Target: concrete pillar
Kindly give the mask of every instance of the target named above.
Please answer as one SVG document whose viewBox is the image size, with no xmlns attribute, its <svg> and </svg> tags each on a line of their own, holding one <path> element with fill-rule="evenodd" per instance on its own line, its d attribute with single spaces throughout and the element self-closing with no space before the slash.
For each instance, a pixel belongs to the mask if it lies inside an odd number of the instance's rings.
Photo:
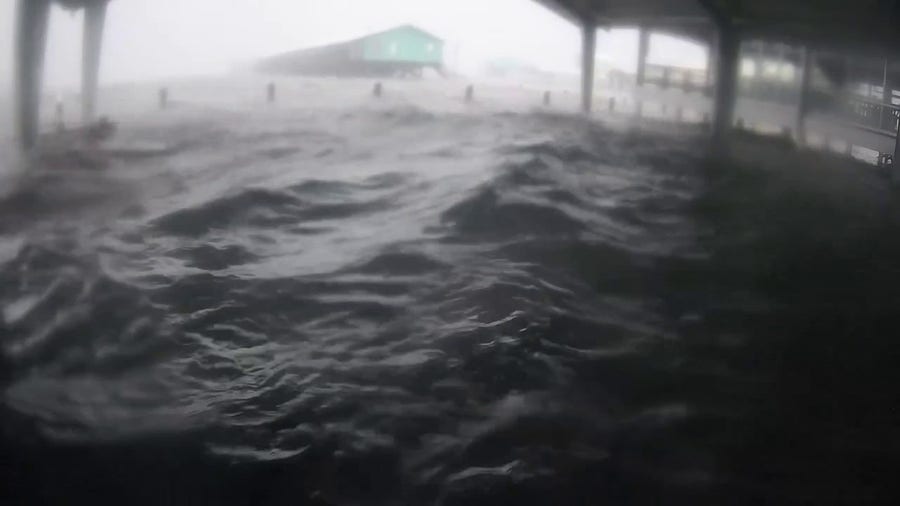
<svg viewBox="0 0 900 506">
<path fill-rule="evenodd" d="M 637 60 L 636 83 L 638 96 L 636 104 L 635 112 L 638 117 L 642 116 L 643 103 L 640 96 L 645 85 L 646 73 L 646 59 L 649 47 L 650 31 L 642 27 L 639 31 L 639 39 Z"/>
<path fill-rule="evenodd" d="M 82 119 L 84 123 L 90 123 L 95 119 L 102 45 L 107 5 L 105 1 L 89 3 L 85 8 L 83 42 L 82 83 Z"/>
<path fill-rule="evenodd" d="M 49 0 L 18 0 L 16 16 L 15 79 L 15 101 L 17 134 L 20 145 L 27 150 L 31 148 L 37 143 L 44 57 L 46 45 L 46 37 L 50 3 Z"/>
<path fill-rule="evenodd" d="M 895 133 L 895 143 L 892 160 L 891 171 L 891 179 L 894 184 L 900 184 L 900 121 L 898 121 Z"/>
<path fill-rule="evenodd" d="M 718 35 L 716 84 L 713 115 L 713 141 L 717 148 L 722 148 L 727 141 L 728 135 L 732 127 L 737 94 L 737 82 L 739 71 L 740 36 L 737 29 L 727 23 L 719 26 Z"/>
<path fill-rule="evenodd" d="M 805 119 L 808 113 L 809 107 L 809 97 L 811 80 L 813 53 L 808 47 L 804 46 L 801 51 L 801 81 L 795 128 L 796 136 L 798 144 L 806 144 L 806 140 Z"/>
<path fill-rule="evenodd" d="M 582 110 L 585 113 L 590 113 L 592 108 L 593 98 L 594 76 L 596 41 L 596 26 L 591 22 L 587 22 L 583 25 L 582 32 Z"/>
<path fill-rule="evenodd" d="M 889 94 L 887 89 L 888 77 L 888 63 L 887 58 L 883 58 L 883 71 L 882 90 L 881 103 L 882 105 L 879 109 L 879 128 L 884 128 L 884 113 L 885 109 L 884 104 L 889 104 L 890 102 Z"/>
<path fill-rule="evenodd" d="M 773 52 L 771 46 L 766 42 L 758 39 L 753 46 L 753 50 L 749 51 L 754 67 L 754 74 L 753 79 L 748 82 L 747 90 L 749 95 L 755 98 L 759 98 L 765 100 L 773 100 L 773 94 L 781 91 L 777 85 L 767 79 L 766 74 L 766 70 L 767 62 L 776 59 L 776 71 L 780 66 L 780 61 L 777 61 L 777 55 L 772 55 Z"/>
</svg>

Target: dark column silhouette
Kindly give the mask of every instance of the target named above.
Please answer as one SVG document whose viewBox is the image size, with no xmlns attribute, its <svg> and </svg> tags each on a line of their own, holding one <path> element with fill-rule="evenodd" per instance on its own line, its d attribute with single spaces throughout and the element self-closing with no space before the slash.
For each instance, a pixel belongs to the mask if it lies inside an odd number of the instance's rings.
<svg viewBox="0 0 900 506">
<path fill-rule="evenodd" d="M 90 3 L 85 6 L 84 27 L 82 81 L 82 119 L 86 124 L 95 120 L 102 46 L 107 4 L 103 1 Z"/>
<path fill-rule="evenodd" d="M 167 88 L 161 88 L 158 93 L 158 98 L 159 106 L 160 110 L 165 110 L 168 106 L 168 97 L 169 93 Z"/>
<path fill-rule="evenodd" d="M 740 41 L 739 31 L 730 24 L 720 23 L 717 40 L 717 53 L 716 84 L 713 115 L 713 140 L 718 148 L 722 148 L 732 127 L 736 100 Z"/>
<path fill-rule="evenodd" d="M 16 58 L 15 94 L 16 122 L 18 138 L 22 148 L 31 149 L 37 143 L 44 58 L 50 4 L 49 0 L 19 0 L 17 5 L 16 42 L 15 54 Z"/>
<path fill-rule="evenodd" d="M 809 96 L 811 80 L 813 53 L 809 48 L 805 47 L 802 50 L 802 63 L 800 91 L 795 129 L 798 144 L 806 143 L 806 138 L 805 119 L 808 113 L 809 105 Z"/>
<path fill-rule="evenodd" d="M 646 28 L 642 27 L 639 32 L 638 63 L 637 62 L 636 81 L 637 91 L 639 94 L 645 84 L 646 74 L 646 57 L 648 52 L 650 32 Z M 638 97 L 635 110 L 636 116 L 641 116 L 643 109 L 643 102 L 640 97 Z"/>
<path fill-rule="evenodd" d="M 900 122 L 897 122 L 897 129 L 895 132 L 895 144 L 891 164 L 891 181 L 896 184 L 900 183 Z"/>
<path fill-rule="evenodd" d="M 595 58 L 596 40 L 596 26 L 591 22 L 585 22 L 582 28 L 582 111 L 585 113 L 590 113 L 592 108 Z"/>
</svg>

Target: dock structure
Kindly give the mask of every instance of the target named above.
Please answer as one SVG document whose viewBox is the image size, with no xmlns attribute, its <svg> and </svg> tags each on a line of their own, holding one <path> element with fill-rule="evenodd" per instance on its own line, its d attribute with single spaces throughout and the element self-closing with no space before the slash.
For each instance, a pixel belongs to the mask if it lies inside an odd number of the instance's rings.
<svg viewBox="0 0 900 506">
<path fill-rule="evenodd" d="M 104 28 L 108 0 L 18 0 L 16 10 L 15 49 L 15 104 L 17 137 L 22 147 L 28 150 L 36 144 L 38 135 L 38 122 L 49 16 L 51 4 L 58 3 L 68 8 L 85 10 L 84 23 L 82 66 L 82 120 L 87 123 L 95 119 Z"/>
<path fill-rule="evenodd" d="M 838 0 L 755 0 L 751 2 L 736 0 L 535 0 L 582 28 L 585 51 L 594 47 L 595 30 L 602 27 L 635 27 L 640 28 L 638 87 L 645 78 L 646 56 L 650 30 L 699 41 L 708 46 L 711 88 L 713 99 L 711 134 L 716 146 L 724 146 L 734 125 L 742 41 L 759 40 L 784 43 L 801 49 L 802 58 L 800 66 L 805 75 L 812 72 L 814 55 L 821 51 L 851 52 L 862 55 L 877 54 L 890 61 L 900 60 L 900 0 L 860 0 L 853 2 Z M 801 95 L 794 124 L 799 136 L 804 134 L 804 120 L 809 111 L 809 76 L 801 75 Z M 589 96 L 594 87 L 592 59 L 583 58 L 582 83 L 584 109 L 589 111 L 591 103 Z M 896 137 L 898 126 L 892 125 Z M 888 101 L 883 109 L 890 109 Z"/>
<path fill-rule="evenodd" d="M 800 49 L 800 96 L 793 128 L 798 138 L 805 137 L 805 120 L 814 101 L 810 99 L 810 75 L 815 71 L 835 74 L 836 63 L 851 66 L 848 54 L 876 56 L 884 63 L 881 101 L 854 106 L 856 110 L 866 110 L 865 120 L 878 122 L 868 127 L 897 139 L 900 110 L 894 102 L 893 89 L 900 89 L 900 71 L 894 71 L 900 61 L 900 0 L 790 0 L 520 0 L 538 2 L 576 24 L 582 32 L 582 111 L 590 113 L 593 106 L 594 78 L 594 57 L 597 28 L 636 27 L 641 29 L 638 76 L 639 84 L 646 79 L 646 57 L 651 31 L 669 34 L 707 44 L 709 61 L 705 89 L 712 92 L 711 134 L 716 146 L 725 146 L 734 127 L 742 44 L 748 41 L 782 44 Z M 17 0 L 16 32 L 15 39 L 17 136 L 23 148 L 29 149 L 37 143 L 42 71 L 50 6 L 54 3 L 73 9 L 85 9 L 82 86 L 82 119 L 89 123 L 96 115 L 100 60 L 108 0 Z M 395 68 L 398 54 L 418 65 L 429 64 L 441 53 L 441 41 L 413 27 L 402 27 L 361 39 L 329 47 L 329 51 L 339 51 L 338 63 L 356 62 L 354 55 L 364 55 L 369 68 Z M 282 68 L 287 64 L 333 63 L 334 58 L 324 58 L 320 50 L 282 55 L 266 63 Z M 894 159 L 900 161 L 900 142 L 895 142 Z M 418 48 L 412 53 L 404 53 L 406 46 Z"/>
</svg>

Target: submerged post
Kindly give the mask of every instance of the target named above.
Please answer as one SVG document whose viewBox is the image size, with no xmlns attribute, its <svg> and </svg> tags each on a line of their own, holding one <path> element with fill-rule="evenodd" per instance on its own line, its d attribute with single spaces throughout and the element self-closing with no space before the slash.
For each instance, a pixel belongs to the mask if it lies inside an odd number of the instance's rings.
<svg viewBox="0 0 900 506">
<path fill-rule="evenodd" d="M 267 102 L 270 104 L 274 104 L 276 101 L 276 86 L 274 82 L 270 82 L 267 86 Z"/>
<path fill-rule="evenodd" d="M 546 108 L 547 107 L 551 105 L 551 92 L 549 91 L 545 91 L 543 97 L 543 104 Z"/>
<path fill-rule="evenodd" d="M 25 149 L 30 149 L 36 144 L 38 133 L 38 123 L 47 27 L 49 15 L 49 0 L 18 0 L 16 18 L 15 77 L 15 100 L 17 133 L 20 145 Z"/>
<path fill-rule="evenodd" d="M 89 124 L 95 119 L 98 90 L 102 43 L 107 5 L 105 0 L 86 4 L 84 19 L 82 76 L 82 121 Z"/>
<path fill-rule="evenodd" d="M 470 103 L 473 101 L 474 97 L 474 88 L 471 84 L 466 87 L 465 92 L 465 101 L 466 103 Z"/>
<path fill-rule="evenodd" d="M 381 82 L 376 82 L 373 88 L 373 96 L 377 98 L 382 96 L 383 91 L 383 87 Z"/>
<path fill-rule="evenodd" d="M 636 76 L 636 84 L 638 96 L 635 109 L 635 113 L 638 117 L 642 116 L 643 106 L 642 98 L 640 95 L 644 87 L 646 75 L 646 57 L 648 52 L 650 32 L 642 26 L 639 32 L 638 58 Z"/>
<path fill-rule="evenodd" d="M 593 98 L 594 70 L 596 42 L 596 26 L 591 22 L 585 22 L 582 28 L 582 109 L 583 113 L 590 113 L 592 108 Z"/>
<path fill-rule="evenodd" d="M 727 141 L 728 134 L 732 127 L 736 102 L 740 39 L 739 33 L 736 28 L 729 23 L 720 23 L 718 31 L 716 82 L 713 116 L 713 141 L 717 149 L 721 149 Z"/>
<path fill-rule="evenodd" d="M 805 119 L 808 113 L 809 105 L 809 95 L 811 80 L 812 62 L 813 56 L 812 52 L 808 47 L 804 46 L 801 53 L 802 63 L 800 93 L 795 128 L 797 144 L 806 144 L 806 138 Z"/>
<path fill-rule="evenodd" d="M 55 114 L 56 128 L 59 133 L 65 130 L 64 106 L 61 96 L 57 96 L 56 100 L 55 109 Z"/>
<path fill-rule="evenodd" d="M 158 98 L 159 106 L 160 110 L 165 110 L 168 106 L 168 88 L 162 87 L 158 92 Z"/>
</svg>

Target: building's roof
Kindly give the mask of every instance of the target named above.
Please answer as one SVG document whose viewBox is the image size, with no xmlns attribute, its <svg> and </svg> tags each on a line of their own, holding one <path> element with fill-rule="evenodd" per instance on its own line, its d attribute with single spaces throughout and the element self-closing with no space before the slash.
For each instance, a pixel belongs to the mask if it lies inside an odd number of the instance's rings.
<svg viewBox="0 0 900 506">
<path fill-rule="evenodd" d="M 61 4 L 65 7 L 70 8 L 81 8 L 93 4 L 106 3 L 111 0 L 55 0 L 56 2 Z"/>
<path fill-rule="evenodd" d="M 742 30 L 747 36 L 814 45 L 874 49 L 893 54 L 900 52 L 900 0 L 627 0 L 536 0 L 542 4 L 575 22 L 587 22 L 599 25 L 643 25 L 694 37 L 705 37 L 710 34 L 715 21 L 728 23 Z"/>
<path fill-rule="evenodd" d="M 404 24 L 392 28 L 369 34 L 353 39 L 341 41 L 299 49 L 279 54 L 269 58 L 268 60 L 275 60 L 285 58 L 290 58 L 305 54 L 316 54 L 336 48 L 349 46 L 357 42 L 396 31 L 408 29 L 418 32 L 438 42 L 444 42 L 440 38 L 422 29 L 410 24 Z"/>
<path fill-rule="evenodd" d="M 411 24 L 403 24 L 377 32 L 371 33 L 345 42 L 354 42 L 379 36 L 397 31 L 405 30 L 409 30 L 417 32 L 427 37 L 439 42 L 443 42 L 443 39 L 423 29 Z"/>
</svg>

